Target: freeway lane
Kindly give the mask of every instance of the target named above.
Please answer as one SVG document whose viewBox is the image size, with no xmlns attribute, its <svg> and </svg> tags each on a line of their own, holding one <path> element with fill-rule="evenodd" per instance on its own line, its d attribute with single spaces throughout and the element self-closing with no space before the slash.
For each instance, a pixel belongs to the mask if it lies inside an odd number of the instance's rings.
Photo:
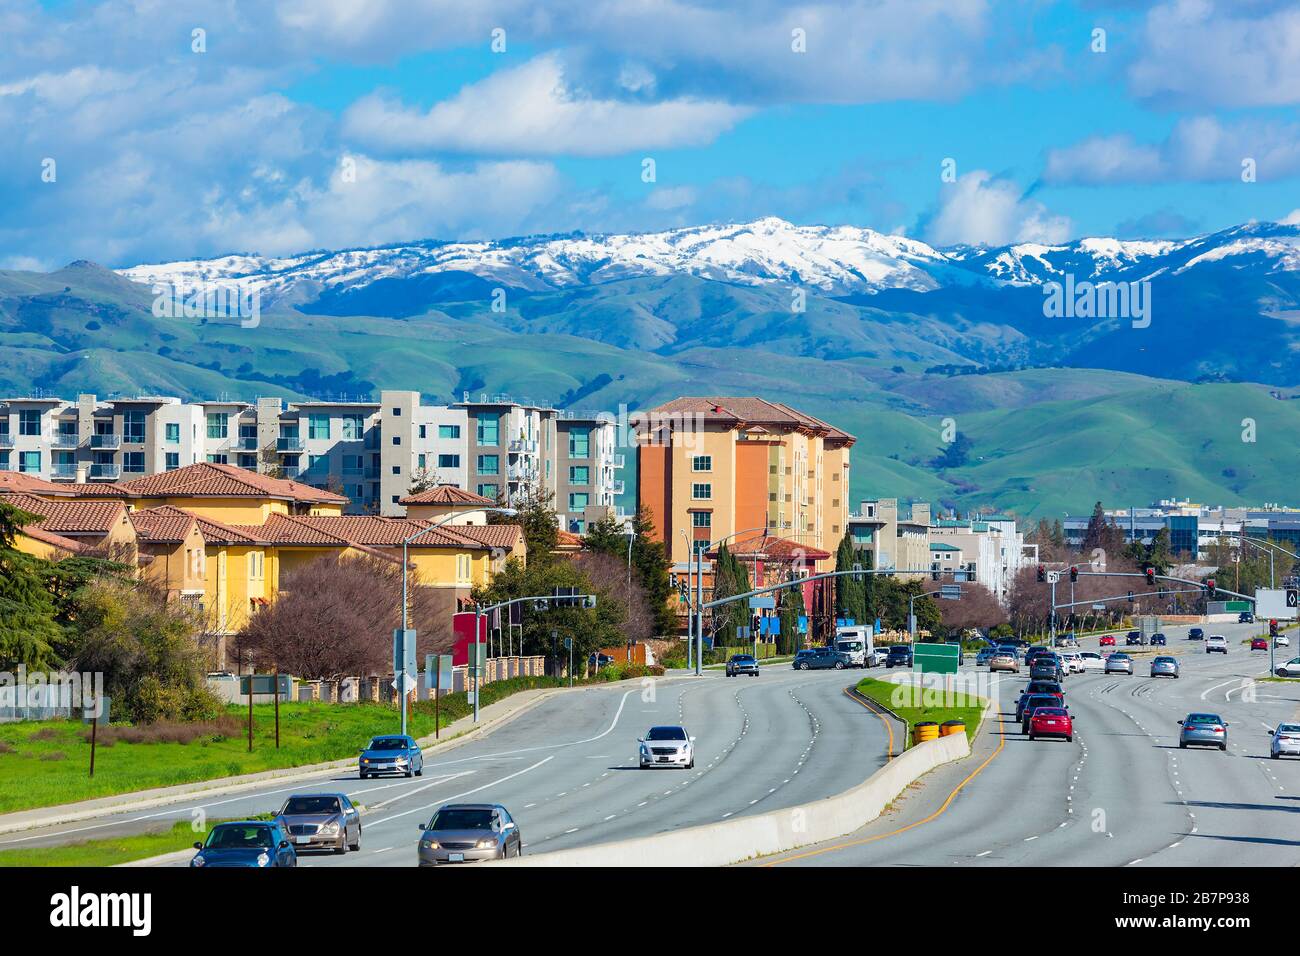
<svg viewBox="0 0 1300 956">
<path fill-rule="evenodd" d="M 317 782 L 271 785 L 251 793 L 202 799 L 157 810 L 1 837 L 0 847 L 49 845 L 172 824 L 200 810 L 211 817 L 227 818 L 277 810 L 289 793 L 339 789 L 364 806 L 362 851 L 349 854 L 303 853 L 300 866 L 413 866 L 419 823 L 427 821 L 436 807 L 449 800 L 504 803 L 519 822 L 527 854 L 648 834 L 796 804 L 840 792 L 862 781 L 885 761 L 886 728 L 880 719 L 842 694 L 861 671 L 796 672 L 786 665 L 774 665 L 757 678 L 727 678 L 715 670 L 697 679 L 655 682 L 648 694 L 640 685 L 585 689 L 558 695 L 486 736 L 426 762 L 424 777 L 359 780 L 355 773 L 324 776 Z M 697 738 L 694 770 L 639 770 L 636 741 L 650 725 L 681 722 Z"/>
<path fill-rule="evenodd" d="M 1291 814 L 1300 811 L 1300 763 L 1268 759 L 1266 728 L 1300 715 L 1300 687 L 1249 680 L 1267 674 L 1267 653 L 1250 651 L 1240 641 L 1260 628 L 1248 625 L 1217 625 L 1205 630 L 1229 637 L 1229 655 L 1205 655 L 1202 644 L 1185 640 L 1186 627 L 1168 627 L 1169 651 L 1183 663 L 1183 676 L 1179 680 L 1147 678 L 1147 658 L 1135 658 L 1135 676 L 1076 675 L 1066 679 L 1066 701 L 1078 719 L 1074 741 L 1027 741 L 1009 715 L 983 729 L 973 758 L 935 771 L 891 813 L 851 836 L 763 861 L 780 865 L 1177 865 L 1184 866 L 1295 865 L 1300 862 L 1300 840 L 1292 839 Z M 1178 720 L 1196 710 L 1219 712 L 1229 723 L 1230 750 L 1178 749 Z M 1003 681 L 1002 711 L 1008 711 L 1025 678 Z M 943 805 L 962 780 L 983 763 L 984 768 Z"/>
</svg>

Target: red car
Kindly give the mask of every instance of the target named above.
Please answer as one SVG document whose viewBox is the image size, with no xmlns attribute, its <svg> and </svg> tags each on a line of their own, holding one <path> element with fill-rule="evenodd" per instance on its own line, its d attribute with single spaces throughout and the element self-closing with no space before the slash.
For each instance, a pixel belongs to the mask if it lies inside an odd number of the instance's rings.
<svg viewBox="0 0 1300 956">
<path fill-rule="evenodd" d="M 1032 741 L 1038 737 L 1064 737 L 1068 743 L 1072 741 L 1072 719 L 1067 709 L 1063 707 L 1044 707 L 1040 706 L 1033 711 L 1029 723 L 1028 739 Z"/>
<path fill-rule="evenodd" d="M 1100 638 L 1099 642 L 1099 646 L 1115 646 L 1116 640 L 1113 635 L 1105 635 Z"/>
<path fill-rule="evenodd" d="M 1251 650 L 1268 650 L 1268 643 L 1266 639 L 1261 637 L 1252 639 L 1251 644 Z"/>
</svg>

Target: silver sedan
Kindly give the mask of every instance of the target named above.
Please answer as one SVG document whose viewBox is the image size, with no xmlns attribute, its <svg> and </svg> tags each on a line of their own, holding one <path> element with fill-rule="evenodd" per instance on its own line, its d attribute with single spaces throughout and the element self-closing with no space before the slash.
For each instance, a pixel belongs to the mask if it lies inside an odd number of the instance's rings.
<svg viewBox="0 0 1300 956">
<path fill-rule="evenodd" d="M 1132 660 L 1127 654 L 1119 653 L 1113 653 L 1106 658 L 1104 670 L 1104 674 L 1119 673 L 1123 673 L 1132 675 L 1133 671 L 1132 664 Z"/>
<path fill-rule="evenodd" d="M 1276 729 L 1271 730 L 1270 755 L 1274 760 L 1284 756 L 1300 756 L 1300 724 L 1292 723 L 1282 723 Z"/>
<path fill-rule="evenodd" d="M 1152 660 L 1150 668 L 1150 676 L 1153 678 L 1160 676 L 1166 676 L 1176 678 L 1180 677 L 1180 670 L 1178 662 L 1175 658 L 1167 656 L 1159 656 Z"/>
<path fill-rule="evenodd" d="M 418 847 L 418 862 L 421 867 L 504 859 L 521 856 L 522 838 L 518 827 L 504 807 L 498 804 L 449 804 L 441 807 L 428 824 L 418 826 L 422 832 Z"/>
</svg>

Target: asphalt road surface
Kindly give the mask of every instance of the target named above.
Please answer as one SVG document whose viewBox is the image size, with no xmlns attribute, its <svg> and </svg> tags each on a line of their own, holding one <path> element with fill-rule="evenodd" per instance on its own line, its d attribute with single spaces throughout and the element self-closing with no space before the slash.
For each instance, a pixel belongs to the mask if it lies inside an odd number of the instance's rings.
<svg viewBox="0 0 1300 956">
<path fill-rule="evenodd" d="M 230 796 L 198 795 L 188 803 L 0 837 L 0 848 L 49 845 L 168 826 L 199 811 L 214 819 L 277 811 L 291 792 L 342 791 L 364 806 L 362 850 L 341 855 L 325 852 L 300 853 L 299 866 L 410 866 L 415 864 L 418 827 L 446 802 L 492 802 L 504 804 L 519 823 L 526 854 L 639 836 L 794 805 L 838 793 L 862 781 L 884 763 L 888 732 L 882 720 L 842 693 L 863 671 L 798 671 L 781 664 L 764 667 L 762 676 L 726 678 L 721 671 L 708 671 L 702 678 L 656 682 L 650 696 L 639 685 L 584 689 L 555 696 L 480 739 L 426 761 L 423 777 L 359 780 L 355 772 L 324 775 L 317 781 L 270 784 L 264 789 Z M 654 724 L 682 724 L 696 739 L 695 769 L 638 768 L 637 739 Z"/>
<path fill-rule="evenodd" d="M 1261 633 L 1261 625 L 1204 625 L 1205 632 L 1228 637 L 1228 655 L 1206 654 L 1202 643 L 1186 640 L 1187 627 L 1165 627 L 1169 646 L 1156 652 L 1174 655 L 1183 667 L 1180 679 L 1149 678 L 1149 657 L 1135 657 L 1134 676 L 1074 675 L 1064 681 L 1066 702 L 1076 720 L 1074 740 L 1027 740 L 1011 712 L 982 728 L 972 757 L 932 772 L 888 813 L 853 835 L 759 861 L 756 865 L 1117 866 L 1294 866 L 1300 863 L 1300 760 L 1270 759 L 1267 729 L 1300 716 L 1300 686 L 1252 680 L 1268 673 L 1268 651 L 1251 651 L 1242 639 Z M 1228 723 L 1229 750 L 1178 747 L 1179 720 L 1195 711 L 1219 713 Z M 1013 703 L 1028 675 L 1002 681 L 1001 711 L 1014 712 Z M 1300 655 L 1300 648 L 1277 648 L 1278 663 Z M 1096 639 L 1088 639 L 1081 649 L 1098 650 Z"/>
</svg>

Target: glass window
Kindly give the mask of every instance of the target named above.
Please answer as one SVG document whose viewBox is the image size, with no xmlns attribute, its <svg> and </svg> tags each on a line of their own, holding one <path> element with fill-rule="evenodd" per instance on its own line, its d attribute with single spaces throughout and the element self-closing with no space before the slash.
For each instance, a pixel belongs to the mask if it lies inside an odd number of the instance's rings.
<svg viewBox="0 0 1300 956">
<path fill-rule="evenodd" d="M 19 415 L 19 434 L 25 436 L 39 436 L 41 433 L 41 411 L 32 409 L 34 410 L 20 410 Z"/>
<path fill-rule="evenodd" d="M 569 469 L 569 484 L 585 485 L 590 483 L 590 470 L 588 466 L 571 466 Z"/>
<path fill-rule="evenodd" d="M 459 425 L 439 425 L 438 437 L 441 439 L 459 439 L 461 436 L 461 429 Z"/>
<path fill-rule="evenodd" d="M 571 493 L 569 496 L 569 510 L 573 512 L 582 512 L 588 505 L 588 494 L 584 493 Z"/>
<path fill-rule="evenodd" d="M 142 409 L 124 411 L 123 416 L 123 425 L 124 441 L 132 443 L 143 443 L 145 439 L 145 413 Z"/>
<path fill-rule="evenodd" d="M 207 413 L 206 417 L 207 429 L 207 437 L 210 439 L 222 439 L 228 437 L 228 414 L 224 413 Z"/>
<path fill-rule="evenodd" d="M 228 464 L 228 456 L 224 454 L 207 454 L 206 459 L 207 463 L 223 464 Z"/>
<path fill-rule="evenodd" d="M 359 455 L 342 455 L 342 470 L 344 474 L 358 474 L 362 472 L 364 465 L 363 456 Z"/>
<path fill-rule="evenodd" d="M 477 492 L 480 496 L 494 500 L 496 500 L 498 493 L 498 485 L 494 483 L 480 483 L 477 488 Z"/>
<path fill-rule="evenodd" d="M 692 512 L 692 526 L 698 528 L 706 528 L 711 527 L 711 512 Z"/>
<path fill-rule="evenodd" d="M 477 470 L 482 475 L 499 475 L 499 456 L 495 455 L 479 455 L 477 461 Z"/>
<path fill-rule="evenodd" d="M 426 469 L 426 454 L 419 454 L 417 457 L 417 466 L 421 471 Z"/>
<path fill-rule="evenodd" d="M 165 442 L 175 444 L 180 442 L 180 428 L 179 423 L 165 423 Z"/>
<path fill-rule="evenodd" d="M 143 473 L 145 469 L 145 457 L 143 452 L 137 451 L 124 452 L 122 458 L 123 471 L 133 473 Z"/>
<path fill-rule="evenodd" d="M 256 440 L 258 437 L 258 426 L 254 423 L 241 423 L 239 426 L 239 437 L 242 439 L 251 439 Z"/>
<path fill-rule="evenodd" d="M 360 415 L 350 414 L 342 416 L 342 440 L 361 440 L 364 432 L 364 417 Z"/>
<path fill-rule="evenodd" d="M 165 452 L 165 469 L 169 471 L 179 468 L 179 453 L 175 452 Z"/>
<path fill-rule="evenodd" d="M 41 453 L 38 451 L 24 451 L 19 453 L 19 471 L 27 473 L 38 473 L 41 469 Z"/>
<path fill-rule="evenodd" d="M 440 454 L 438 457 L 438 468 L 460 468 L 460 456 L 457 454 Z"/>
<path fill-rule="evenodd" d="M 692 498 L 696 500 L 711 500 L 711 483 L 692 483 Z"/>
<path fill-rule="evenodd" d="M 707 455 L 694 456 L 692 460 L 692 470 L 698 472 L 708 472 L 712 470 L 712 457 Z"/>
<path fill-rule="evenodd" d="M 587 427 L 574 427 L 569 430 L 569 458 L 586 458 L 590 456 L 590 435 L 591 429 Z"/>
<path fill-rule="evenodd" d="M 308 469 L 312 471 L 318 471 L 316 470 L 328 471 L 328 455 L 308 455 Z"/>
<path fill-rule="evenodd" d="M 328 440 L 330 437 L 330 419 L 328 415 L 324 414 L 309 414 L 309 439 L 315 439 Z"/>
<path fill-rule="evenodd" d="M 500 414 L 485 413 L 479 415 L 477 421 L 477 441 L 478 445 L 495 446 L 499 444 Z"/>
</svg>

